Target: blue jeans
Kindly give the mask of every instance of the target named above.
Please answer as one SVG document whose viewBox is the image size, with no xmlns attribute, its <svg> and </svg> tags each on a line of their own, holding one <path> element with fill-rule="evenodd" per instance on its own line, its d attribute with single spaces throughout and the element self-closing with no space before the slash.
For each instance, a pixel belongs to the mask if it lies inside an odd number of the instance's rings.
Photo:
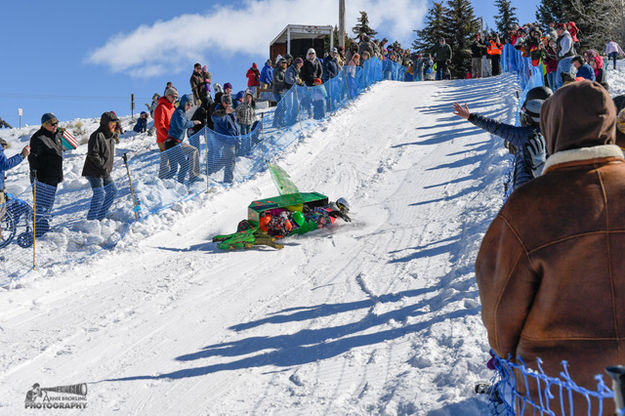
<svg viewBox="0 0 625 416">
<path fill-rule="evenodd" d="M 51 213 L 55 200 L 57 187 L 46 184 L 36 181 L 33 185 L 33 192 L 36 193 L 35 203 L 36 207 L 36 220 L 35 224 L 36 230 L 36 237 L 40 237 L 50 230 L 49 222 L 51 218 Z"/>
<path fill-rule="evenodd" d="M 555 83 L 557 71 L 553 71 L 555 72 L 548 73 L 547 76 L 548 84 L 549 88 L 553 91 L 555 91 Z"/>
<path fill-rule="evenodd" d="M 240 154 L 243 156 L 247 156 L 251 153 L 252 143 L 252 138 L 250 134 L 252 130 L 252 125 L 240 124 L 241 137 L 241 141 Z"/>
<path fill-rule="evenodd" d="M 224 183 L 233 183 L 233 173 L 235 165 L 236 157 L 236 144 L 232 143 L 233 144 L 228 143 L 223 145 L 222 151 L 222 155 L 224 167 Z"/>
<path fill-rule="evenodd" d="M 618 54 L 618 52 L 612 52 L 608 54 L 608 59 L 612 59 L 613 61 L 613 68 L 616 69 L 616 62 Z"/>
<path fill-rule="evenodd" d="M 87 220 L 101 220 L 104 218 L 113 202 L 117 193 L 117 189 L 113 181 L 110 176 L 103 178 L 86 176 L 87 179 L 92 187 L 93 195 L 87 215 Z"/>
<path fill-rule="evenodd" d="M 562 73 L 566 73 L 570 71 L 570 69 L 572 66 L 572 57 L 564 57 L 566 58 L 562 58 L 558 63 L 558 66 L 556 72 L 556 76 L 555 85 L 556 89 L 560 88 L 563 84 L 562 77 Z"/>
</svg>

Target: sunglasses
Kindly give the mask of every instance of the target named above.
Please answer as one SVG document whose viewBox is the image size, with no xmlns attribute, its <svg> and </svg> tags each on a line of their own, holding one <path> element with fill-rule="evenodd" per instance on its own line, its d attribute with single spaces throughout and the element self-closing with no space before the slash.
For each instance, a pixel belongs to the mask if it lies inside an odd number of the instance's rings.
<svg viewBox="0 0 625 416">
<path fill-rule="evenodd" d="M 47 123 L 51 126 L 57 126 L 58 125 L 58 121 L 53 123 Z"/>
</svg>

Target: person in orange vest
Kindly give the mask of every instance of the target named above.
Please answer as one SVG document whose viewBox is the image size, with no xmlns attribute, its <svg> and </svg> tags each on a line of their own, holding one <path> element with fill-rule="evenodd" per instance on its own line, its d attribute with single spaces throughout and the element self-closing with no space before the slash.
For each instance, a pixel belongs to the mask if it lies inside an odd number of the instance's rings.
<svg viewBox="0 0 625 416">
<path fill-rule="evenodd" d="M 492 75 L 495 76 L 501 73 L 500 65 L 500 61 L 503 48 L 498 35 L 493 33 L 490 39 L 487 43 L 487 52 L 488 56 L 491 61 Z"/>
</svg>

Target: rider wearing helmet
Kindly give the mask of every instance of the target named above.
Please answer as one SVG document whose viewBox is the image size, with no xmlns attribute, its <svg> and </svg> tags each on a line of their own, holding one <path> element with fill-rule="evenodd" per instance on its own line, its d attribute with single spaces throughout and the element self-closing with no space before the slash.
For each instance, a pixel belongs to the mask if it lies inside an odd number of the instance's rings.
<svg viewBox="0 0 625 416">
<path fill-rule="evenodd" d="M 510 144 L 510 152 L 515 155 L 514 165 L 513 184 L 513 190 L 540 175 L 546 158 L 545 149 L 545 143 L 540 130 L 540 109 L 542 105 L 553 93 L 549 88 L 540 86 L 528 91 L 526 98 L 521 108 L 520 120 L 522 126 L 516 126 L 502 123 L 482 115 L 470 112 L 467 105 L 460 106 L 457 102 L 453 103 L 454 113 L 460 117 L 466 119 L 475 125 L 487 131 L 492 134 L 500 137 Z"/>
</svg>

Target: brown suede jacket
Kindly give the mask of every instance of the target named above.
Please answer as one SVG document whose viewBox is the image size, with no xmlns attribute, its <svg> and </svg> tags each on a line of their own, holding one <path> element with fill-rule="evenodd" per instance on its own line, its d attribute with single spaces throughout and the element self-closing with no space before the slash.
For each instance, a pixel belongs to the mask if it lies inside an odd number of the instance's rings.
<svg viewBox="0 0 625 416">
<path fill-rule="evenodd" d="M 606 366 L 625 363 L 625 160 L 619 147 L 614 144 L 615 112 L 606 107 L 585 118 L 587 123 L 599 125 L 596 129 L 585 127 L 586 136 L 570 131 L 576 123 L 568 123 L 568 117 L 581 117 L 581 114 L 567 114 L 558 108 L 562 115 L 552 115 L 549 127 L 541 126 L 546 138 L 549 156 L 543 175 L 515 190 L 489 228 L 483 240 L 476 262 L 476 276 L 482 304 L 482 319 L 488 331 L 489 342 L 494 351 L 503 358 L 520 356 L 530 368 L 536 368 L 536 360 L 539 356 L 543 361 L 542 367 L 549 376 L 558 377 L 562 370 L 561 361 L 568 360 L 570 374 L 577 384 L 595 390 L 597 383 L 593 375 L 603 374 Z M 563 96 L 573 91 L 559 91 L 542 107 L 541 120 L 553 105 L 561 106 Z M 575 398 L 575 414 L 586 414 L 586 400 L 580 395 Z M 598 137 L 596 146 L 576 147 L 574 137 L 584 144 L 591 142 L 590 134 Z M 597 95 L 596 85 L 588 85 L 579 91 Z M 517 390 L 524 392 L 526 384 L 517 377 Z M 613 408 L 611 401 L 605 401 L 607 415 Z M 537 401 L 534 382 L 529 389 Z M 584 95 L 576 97 L 576 104 L 584 101 Z"/>
</svg>

